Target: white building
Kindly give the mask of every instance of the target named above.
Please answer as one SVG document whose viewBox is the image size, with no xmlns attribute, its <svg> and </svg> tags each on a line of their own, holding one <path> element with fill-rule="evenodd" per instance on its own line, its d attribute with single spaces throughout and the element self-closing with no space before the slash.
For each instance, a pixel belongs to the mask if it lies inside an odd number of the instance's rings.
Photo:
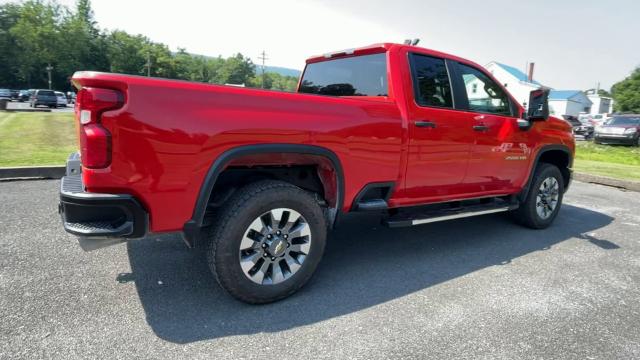
<svg viewBox="0 0 640 360">
<path fill-rule="evenodd" d="M 613 99 L 609 97 L 606 97 L 595 94 L 595 90 L 590 93 L 587 90 L 587 96 L 592 103 L 591 111 L 589 112 L 593 115 L 598 114 L 613 113 Z"/>
<path fill-rule="evenodd" d="M 583 92 L 579 90 L 552 90 L 549 95 L 549 109 L 551 114 L 556 116 L 567 115 L 578 116 L 581 112 L 590 113 L 593 104 Z"/>
<path fill-rule="evenodd" d="M 578 116 L 581 112 L 585 112 L 589 113 L 606 106 L 611 107 L 612 103 L 611 99 L 596 97 L 608 100 L 600 100 L 596 103 L 581 91 L 577 90 L 551 90 L 549 98 L 550 113 L 555 116 L 568 115 Z M 529 81 L 527 75 L 522 71 L 514 67 L 503 64 L 493 61 L 484 67 L 500 82 L 505 85 L 507 89 L 514 97 L 518 102 L 526 108 L 530 92 L 543 86 L 542 84 L 534 80 Z M 610 111 L 601 111 L 595 113 L 612 112 Z"/>
<path fill-rule="evenodd" d="M 529 100 L 529 95 L 531 91 L 539 88 L 543 85 L 533 79 L 530 83 L 526 74 L 520 70 L 514 67 L 499 63 L 494 61 L 486 65 L 485 68 L 500 82 L 505 85 L 507 89 L 521 105 L 526 106 L 526 104 Z"/>
</svg>

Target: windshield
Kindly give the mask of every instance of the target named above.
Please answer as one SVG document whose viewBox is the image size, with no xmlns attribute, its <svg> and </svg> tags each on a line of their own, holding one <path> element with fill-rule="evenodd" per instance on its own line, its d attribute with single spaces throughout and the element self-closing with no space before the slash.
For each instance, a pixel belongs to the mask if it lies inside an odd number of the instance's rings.
<svg viewBox="0 0 640 360">
<path fill-rule="evenodd" d="M 36 94 L 39 96 L 54 96 L 54 92 L 50 90 L 41 90 Z"/>
<path fill-rule="evenodd" d="M 388 92 L 387 77 L 386 53 L 366 55 L 344 58 L 308 64 L 304 72 L 298 92 L 323 95 L 338 96 L 387 96 Z"/>
<path fill-rule="evenodd" d="M 627 126 L 631 125 L 632 126 L 640 126 L 640 116 L 636 117 L 614 117 L 607 122 L 606 125 L 612 125 Z"/>
</svg>

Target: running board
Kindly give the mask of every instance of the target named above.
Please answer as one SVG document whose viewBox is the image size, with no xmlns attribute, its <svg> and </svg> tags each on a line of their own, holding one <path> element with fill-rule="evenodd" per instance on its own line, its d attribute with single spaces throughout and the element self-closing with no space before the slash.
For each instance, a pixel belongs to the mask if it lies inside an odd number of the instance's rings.
<svg viewBox="0 0 640 360">
<path fill-rule="evenodd" d="M 500 201 L 496 203 L 484 204 L 478 204 L 460 207 L 434 210 L 404 214 L 397 214 L 383 221 L 385 225 L 392 228 L 412 226 L 442 221 L 469 217 L 515 210 L 519 207 L 517 203 L 511 203 Z"/>
</svg>

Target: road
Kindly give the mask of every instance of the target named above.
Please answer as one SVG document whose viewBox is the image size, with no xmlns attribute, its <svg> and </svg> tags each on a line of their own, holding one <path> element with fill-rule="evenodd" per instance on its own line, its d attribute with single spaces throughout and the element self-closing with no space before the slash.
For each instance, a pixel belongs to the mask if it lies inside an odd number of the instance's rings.
<svg viewBox="0 0 640 360">
<path fill-rule="evenodd" d="M 538 232 L 514 225 L 503 215 L 498 214 L 394 230 L 381 227 L 373 216 L 350 216 L 329 239 L 326 255 L 315 277 L 298 295 L 272 305 L 252 306 L 237 302 L 223 293 L 209 274 L 201 253 L 187 250 L 178 236 L 157 236 L 84 254 L 73 237 L 62 231 L 56 211 L 58 181 L 0 182 L 0 358 L 51 358 L 74 359 L 88 358 L 285 359 L 327 358 L 340 359 L 441 358 L 532 359 L 640 358 L 640 194 L 592 184 L 574 183 L 553 227 Z"/>
</svg>

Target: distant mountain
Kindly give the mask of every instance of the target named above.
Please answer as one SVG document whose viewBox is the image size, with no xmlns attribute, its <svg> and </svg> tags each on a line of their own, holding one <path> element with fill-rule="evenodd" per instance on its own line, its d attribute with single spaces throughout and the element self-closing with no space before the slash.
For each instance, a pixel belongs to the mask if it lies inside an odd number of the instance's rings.
<svg viewBox="0 0 640 360">
<path fill-rule="evenodd" d="M 294 69 L 282 67 L 272 66 L 265 66 L 265 72 L 270 72 L 277 73 L 283 76 L 289 76 L 298 77 L 301 75 L 301 71 Z M 256 65 L 256 73 L 257 75 L 261 74 L 262 69 L 261 65 L 257 64 Z"/>
<path fill-rule="evenodd" d="M 283 76 L 289 76 L 298 77 L 301 75 L 301 71 L 299 70 L 289 68 L 274 66 L 265 66 L 265 72 L 270 72 L 277 73 Z M 254 63 L 256 72 L 257 75 L 261 73 L 262 69 L 260 64 Z M 199 56 L 210 59 L 216 58 L 214 56 L 210 56 L 197 54 L 189 53 L 190 55 L 195 56 Z M 176 55 L 175 51 L 173 54 Z"/>
</svg>

